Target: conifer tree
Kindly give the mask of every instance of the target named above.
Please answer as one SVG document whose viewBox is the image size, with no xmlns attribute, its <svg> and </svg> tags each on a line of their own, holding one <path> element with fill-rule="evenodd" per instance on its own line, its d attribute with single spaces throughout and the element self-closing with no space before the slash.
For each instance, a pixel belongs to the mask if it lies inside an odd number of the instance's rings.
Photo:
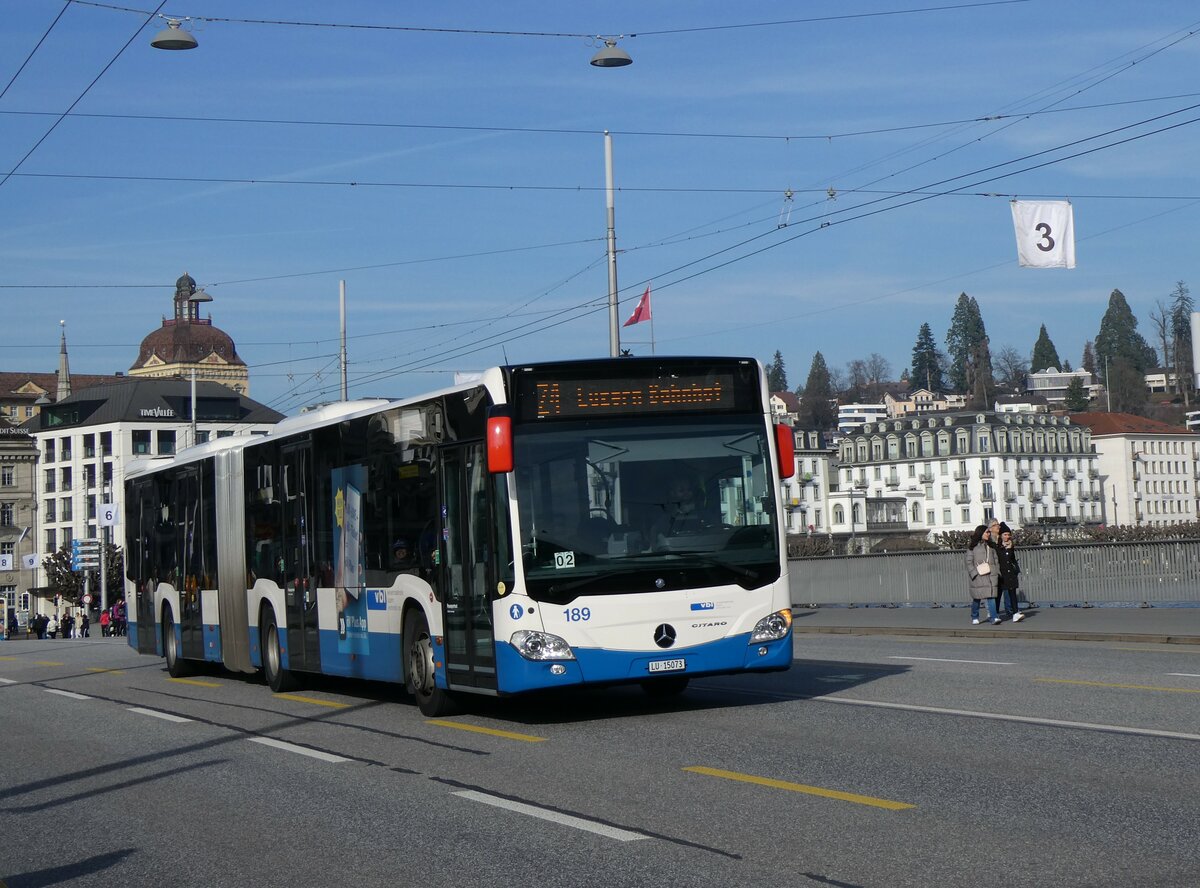
<svg viewBox="0 0 1200 888">
<path fill-rule="evenodd" d="M 770 392 L 788 391 L 787 378 L 784 362 L 781 352 L 777 350 L 774 354 L 773 360 L 767 363 L 766 372 L 768 388 Z"/>
<path fill-rule="evenodd" d="M 1121 361 L 1140 374 L 1158 365 L 1156 352 L 1137 331 L 1137 321 L 1120 289 L 1114 289 L 1111 294 L 1108 307 L 1102 319 L 1099 332 L 1094 342 L 1097 367 L 1103 368 L 1107 361 L 1110 366 L 1117 361 Z"/>
<path fill-rule="evenodd" d="M 1065 405 L 1068 410 L 1074 412 L 1081 412 L 1087 409 L 1089 401 L 1088 392 L 1083 383 L 1082 378 L 1078 376 L 1074 376 L 1068 385 L 1065 398 Z"/>
<path fill-rule="evenodd" d="M 926 388 L 934 392 L 944 392 L 945 388 L 942 365 L 935 341 L 929 323 L 923 323 L 920 328 L 917 339 L 912 351 L 911 368 L 908 381 L 913 387 Z"/>
<path fill-rule="evenodd" d="M 949 361 L 948 374 L 950 384 L 956 392 L 972 394 L 972 379 L 968 370 L 975 359 L 974 352 L 986 338 L 986 332 L 977 301 L 964 292 L 959 296 L 946 338 L 946 342 Z"/>
<path fill-rule="evenodd" d="M 806 428 L 825 429 L 833 427 L 836 423 L 836 411 L 831 402 L 834 396 L 829 371 L 822 353 L 818 351 L 814 356 L 805 386 L 800 405 L 799 417 L 801 425 Z"/>
<path fill-rule="evenodd" d="M 1052 367 L 1056 369 L 1062 369 L 1062 363 L 1055 347 L 1048 335 L 1045 325 L 1041 324 L 1039 336 L 1033 348 L 1030 365 L 1032 372 L 1040 372 Z"/>
</svg>

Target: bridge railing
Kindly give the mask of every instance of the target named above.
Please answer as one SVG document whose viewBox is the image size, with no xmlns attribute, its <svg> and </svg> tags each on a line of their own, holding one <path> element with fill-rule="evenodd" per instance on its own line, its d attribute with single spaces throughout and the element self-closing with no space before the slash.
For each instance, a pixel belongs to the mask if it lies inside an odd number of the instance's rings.
<svg viewBox="0 0 1200 888">
<path fill-rule="evenodd" d="M 1200 606 L 1200 540 L 1153 541 L 1044 545 L 1017 550 L 1021 568 L 1020 587 L 1022 600 L 1046 606 L 1103 605 Z M 964 549 L 843 556 L 820 556 L 793 559 L 789 561 L 792 602 L 797 605 L 960 605 L 969 601 Z"/>
</svg>

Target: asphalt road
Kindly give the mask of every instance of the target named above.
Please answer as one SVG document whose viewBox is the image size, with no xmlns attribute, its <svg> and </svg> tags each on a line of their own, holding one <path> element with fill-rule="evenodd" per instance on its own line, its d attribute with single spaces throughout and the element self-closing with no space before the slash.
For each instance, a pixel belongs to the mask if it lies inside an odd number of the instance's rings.
<svg viewBox="0 0 1200 888">
<path fill-rule="evenodd" d="M 633 688 L 497 702 L 487 701 L 452 719 L 430 720 L 388 686 L 320 680 L 293 695 L 275 695 L 253 678 L 212 671 L 182 681 L 169 679 L 161 662 L 105 640 L 0 643 L 0 880 L 10 888 L 64 884 L 104 886 L 387 885 L 690 886 L 763 884 L 810 886 L 1197 886 L 1200 873 L 1200 647 L 1052 641 L 831 635 L 799 637 L 796 667 L 780 675 L 700 680 L 678 701 L 652 702 Z"/>
</svg>

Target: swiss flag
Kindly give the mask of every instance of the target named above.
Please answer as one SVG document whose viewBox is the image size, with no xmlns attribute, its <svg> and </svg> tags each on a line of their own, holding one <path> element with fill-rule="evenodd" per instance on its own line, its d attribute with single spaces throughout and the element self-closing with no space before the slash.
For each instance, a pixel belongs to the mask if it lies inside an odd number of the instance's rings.
<svg viewBox="0 0 1200 888">
<path fill-rule="evenodd" d="M 644 293 L 640 299 L 634 311 L 622 326 L 627 327 L 651 319 L 650 286 L 648 285 Z"/>
</svg>

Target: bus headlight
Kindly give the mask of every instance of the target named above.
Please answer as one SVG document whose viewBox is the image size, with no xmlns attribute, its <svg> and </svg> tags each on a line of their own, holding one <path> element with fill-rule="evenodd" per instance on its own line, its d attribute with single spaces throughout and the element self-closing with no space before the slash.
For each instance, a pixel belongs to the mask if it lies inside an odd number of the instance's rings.
<svg viewBox="0 0 1200 888">
<path fill-rule="evenodd" d="M 786 636 L 792 624 L 792 614 L 790 609 L 782 609 L 767 616 L 758 621 L 753 630 L 750 639 L 751 644 L 760 642 L 777 640 Z"/>
<path fill-rule="evenodd" d="M 574 660 L 575 656 L 567 642 L 559 636 L 538 631 L 522 630 L 513 633 L 510 642 L 523 657 L 530 660 Z"/>
</svg>

